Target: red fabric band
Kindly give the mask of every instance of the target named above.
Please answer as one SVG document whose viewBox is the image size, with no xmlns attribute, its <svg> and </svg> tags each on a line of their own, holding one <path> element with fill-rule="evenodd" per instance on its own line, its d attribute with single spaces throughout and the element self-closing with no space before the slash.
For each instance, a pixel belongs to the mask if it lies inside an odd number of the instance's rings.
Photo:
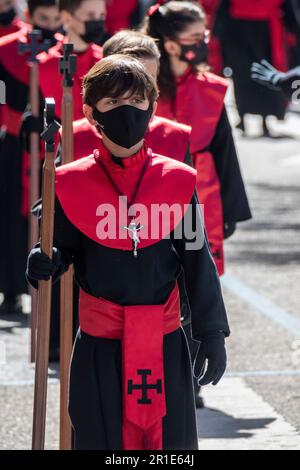
<svg viewBox="0 0 300 470">
<path fill-rule="evenodd" d="M 81 290 L 79 306 L 80 329 L 91 336 L 112 339 L 120 339 L 122 343 L 123 394 L 123 450 L 163 450 L 162 419 L 166 414 L 166 407 L 164 381 L 163 336 L 177 330 L 180 326 L 180 306 L 179 291 L 177 285 L 164 305 L 145 305 L 124 307 L 101 298 L 96 298 Z"/>
</svg>

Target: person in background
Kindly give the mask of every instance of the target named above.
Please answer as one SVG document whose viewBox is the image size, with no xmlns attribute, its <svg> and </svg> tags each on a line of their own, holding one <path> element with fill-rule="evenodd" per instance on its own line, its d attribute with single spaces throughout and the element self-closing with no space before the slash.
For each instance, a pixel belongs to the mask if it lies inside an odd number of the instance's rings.
<svg viewBox="0 0 300 470">
<path fill-rule="evenodd" d="M 23 150 L 20 135 L 23 114 L 28 104 L 29 92 L 29 77 L 28 54 L 20 55 L 18 50 L 19 42 L 28 43 L 28 32 L 33 28 L 42 30 L 42 39 L 49 39 L 54 45 L 58 39 L 57 33 L 61 27 L 61 22 L 56 0 L 28 0 L 26 16 L 31 28 L 24 28 L 0 39 L 0 79 L 6 83 L 6 104 L 1 105 L 0 188 L 0 219 L 1 223 L 0 238 L 2 252 L 0 256 L 0 290 L 4 295 L 4 299 L 0 307 L 0 311 L 5 314 L 22 311 L 19 295 L 26 292 L 27 288 L 24 273 L 26 262 L 28 226 L 27 228 L 28 211 L 24 211 L 22 194 L 23 180 Z"/>
<path fill-rule="evenodd" d="M 16 0 L 0 0 L 0 38 L 9 34 L 14 33 L 27 26 L 18 16 L 16 8 L 17 4 Z"/>
<path fill-rule="evenodd" d="M 208 72 L 206 64 L 208 52 L 206 30 L 205 13 L 198 4 L 190 2 L 171 1 L 162 5 L 158 4 L 150 8 L 144 31 L 156 40 L 161 52 L 160 70 L 158 79 L 160 94 L 157 113 L 169 119 L 184 123 L 192 127 L 191 140 L 191 152 L 193 164 L 197 171 L 197 188 L 200 201 L 204 208 L 204 219 L 211 250 L 220 276 L 224 271 L 223 239 L 232 235 L 238 222 L 251 219 L 251 213 L 240 169 L 231 129 L 228 119 L 224 101 L 227 85 L 224 79 Z M 197 350 L 197 343 L 193 342 L 191 336 L 189 308 L 184 321 L 184 326 L 193 359 Z M 204 404 L 196 380 L 194 384 L 197 407 L 201 408 Z"/>
<path fill-rule="evenodd" d="M 236 103 L 240 119 L 239 127 L 246 135 L 245 120 L 245 114 L 252 114 L 262 116 L 262 124 L 263 136 L 271 137 L 267 124 L 267 117 L 271 115 L 275 116 L 280 120 L 284 119 L 287 105 L 287 101 L 284 95 L 276 93 L 272 90 L 261 87 L 250 78 L 249 70 L 253 62 L 259 62 L 264 59 L 271 63 L 276 69 L 287 71 L 289 66 L 288 61 L 286 31 L 291 31 L 299 37 L 300 31 L 300 25 L 293 0 L 259 0 L 254 4 L 253 0 L 222 0 L 218 9 L 215 23 L 214 34 L 219 38 L 222 49 L 224 66 L 231 69 L 235 92 Z"/>
</svg>

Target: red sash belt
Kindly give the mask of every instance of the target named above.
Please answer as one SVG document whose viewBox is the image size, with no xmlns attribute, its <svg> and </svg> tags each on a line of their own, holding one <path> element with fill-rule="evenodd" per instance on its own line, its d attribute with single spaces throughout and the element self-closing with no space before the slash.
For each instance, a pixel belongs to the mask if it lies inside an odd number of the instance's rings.
<svg viewBox="0 0 300 470">
<path fill-rule="evenodd" d="M 179 292 L 177 284 L 166 303 L 162 305 L 121 306 L 101 298 L 94 297 L 81 290 L 79 308 L 80 327 L 82 331 L 92 336 L 110 339 L 118 339 L 122 341 L 123 397 L 123 450 L 162 450 L 163 446 L 162 419 L 166 414 L 166 406 L 164 380 L 163 341 L 163 336 L 173 332 L 180 328 L 180 307 Z"/>
<path fill-rule="evenodd" d="M 287 69 L 287 58 L 284 46 L 285 42 L 285 34 L 280 6 L 283 2 L 279 0 L 274 2 L 268 2 L 262 5 L 260 1 L 256 4 L 253 2 L 240 1 L 232 0 L 230 13 L 233 18 L 238 19 L 261 21 L 269 21 L 271 43 L 272 57 L 272 64 L 277 68 L 283 71 Z"/>
</svg>

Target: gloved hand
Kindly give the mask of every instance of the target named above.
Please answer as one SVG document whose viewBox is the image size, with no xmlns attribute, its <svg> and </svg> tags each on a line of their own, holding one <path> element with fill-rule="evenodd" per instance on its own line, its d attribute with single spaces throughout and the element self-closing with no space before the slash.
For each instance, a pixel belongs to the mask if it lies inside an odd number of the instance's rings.
<svg viewBox="0 0 300 470">
<path fill-rule="evenodd" d="M 66 264 L 60 251 L 53 247 L 53 259 L 51 260 L 46 254 L 42 253 L 40 247 L 32 249 L 28 257 L 27 264 L 26 276 L 29 280 L 33 281 L 48 280 L 53 276 L 57 277 L 65 272 L 68 268 L 67 264 Z"/>
<path fill-rule="evenodd" d="M 253 62 L 251 69 L 251 78 L 258 83 L 266 86 L 274 90 L 280 90 L 279 83 L 281 79 L 285 77 L 285 73 L 279 71 L 275 68 L 266 60 L 263 60 L 259 63 Z"/>
<path fill-rule="evenodd" d="M 43 114 L 42 112 L 41 115 L 37 117 L 33 116 L 33 115 L 30 109 L 26 109 L 22 117 L 21 126 L 21 131 L 27 135 L 31 133 L 31 132 L 35 132 L 39 134 L 43 131 L 44 127 L 44 123 Z"/>
<path fill-rule="evenodd" d="M 219 332 L 217 331 L 206 336 L 201 342 L 198 349 L 193 366 L 193 372 L 196 379 L 197 379 L 200 386 L 204 386 L 210 384 L 217 385 L 223 376 L 226 369 L 227 362 L 227 358 L 225 346 L 225 336 L 223 332 Z M 207 370 L 204 369 L 207 362 Z"/>
<path fill-rule="evenodd" d="M 20 130 L 20 134 L 23 148 L 29 153 L 30 151 L 30 135 L 34 132 L 39 134 L 43 131 L 44 127 L 44 123 L 43 114 L 38 117 L 33 116 L 30 110 L 27 109 L 24 113 L 22 117 L 21 125 Z"/>
</svg>

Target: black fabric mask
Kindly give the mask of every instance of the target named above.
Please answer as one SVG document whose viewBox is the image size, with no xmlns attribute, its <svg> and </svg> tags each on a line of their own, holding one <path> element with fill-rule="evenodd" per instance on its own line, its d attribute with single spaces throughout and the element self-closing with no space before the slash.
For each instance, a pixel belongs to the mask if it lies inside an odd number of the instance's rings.
<svg viewBox="0 0 300 470">
<path fill-rule="evenodd" d="M 84 21 L 85 27 L 85 34 L 80 36 L 86 43 L 94 43 L 100 45 L 102 45 L 103 41 L 105 37 L 105 24 L 104 20 L 90 20 L 85 22 Z"/>
<path fill-rule="evenodd" d="M 179 58 L 179 59 L 192 65 L 197 65 L 201 63 L 206 62 L 208 59 L 209 54 L 209 50 L 208 46 L 206 42 L 202 42 L 197 44 L 191 45 L 184 45 L 180 44 L 181 48 L 181 54 Z"/>
<path fill-rule="evenodd" d="M 33 25 L 33 29 L 41 32 L 41 38 L 43 41 L 46 40 L 50 41 L 51 45 L 51 47 L 55 45 L 56 45 L 57 41 L 56 37 L 55 39 L 55 34 L 62 30 L 49 30 L 51 29 L 42 28 L 37 25 Z"/>
<path fill-rule="evenodd" d="M 11 24 L 14 19 L 16 15 L 16 10 L 13 8 L 12 8 L 8 11 L 0 14 L 0 25 L 4 26 L 8 26 Z"/>
<path fill-rule="evenodd" d="M 101 112 L 95 108 L 92 115 L 99 125 L 101 129 L 110 140 L 121 147 L 129 149 L 135 145 L 143 139 L 147 131 L 153 110 L 152 105 L 149 106 L 148 110 L 144 111 L 129 105 L 125 105 L 106 112 Z"/>
</svg>

